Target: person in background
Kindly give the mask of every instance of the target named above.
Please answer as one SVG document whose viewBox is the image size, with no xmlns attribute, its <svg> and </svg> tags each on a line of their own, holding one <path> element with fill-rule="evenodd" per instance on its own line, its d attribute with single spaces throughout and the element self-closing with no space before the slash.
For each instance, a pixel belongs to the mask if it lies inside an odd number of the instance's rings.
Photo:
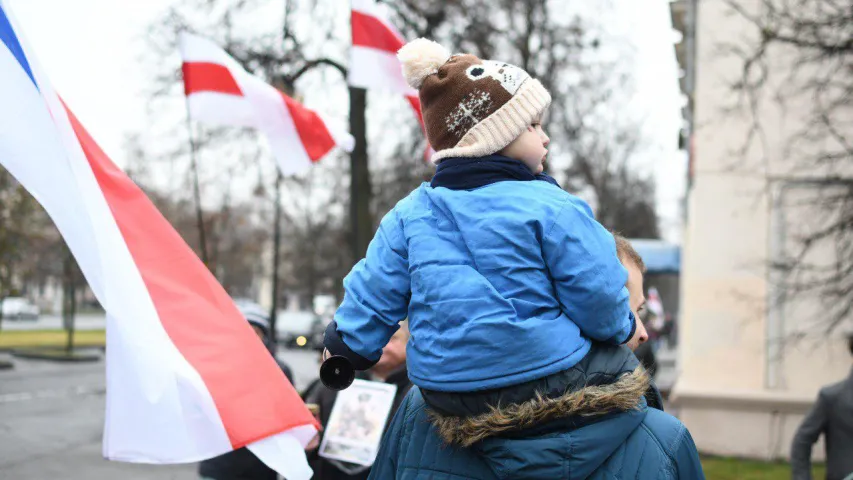
<svg viewBox="0 0 853 480">
<path fill-rule="evenodd" d="M 826 480 L 843 480 L 853 474 L 853 371 L 845 380 L 822 388 L 815 403 L 796 432 L 792 443 L 791 454 L 792 478 L 796 480 L 812 480 L 811 463 L 812 446 L 824 434 L 826 453 Z M 853 333 L 848 338 L 849 351 L 853 354 Z"/>
<path fill-rule="evenodd" d="M 640 255 L 633 247 L 627 239 L 619 235 L 614 235 L 618 257 L 628 272 L 628 279 L 627 286 L 629 293 L 629 302 L 632 310 L 637 318 L 637 327 L 639 334 L 636 341 L 627 345 L 633 350 L 635 355 L 653 379 L 657 370 L 657 362 L 652 344 L 650 340 L 651 334 L 644 323 L 647 318 L 646 303 L 643 286 L 643 278 L 647 270 L 646 266 Z"/>
<path fill-rule="evenodd" d="M 268 467 L 246 448 L 244 447 L 208 460 L 202 461 L 199 465 L 198 472 L 201 478 L 207 480 L 277 480 L 277 473 Z M 288 380 L 292 383 L 293 379 L 291 370 L 288 366 L 275 357 L 275 344 L 270 333 L 270 321 L 267 313 L 261 306 L 251 302 L 237 302 L 238 308 L 277 363 Z"/>
<path fill-rule="evenodd" d="M 394 334 L 388 344 L 384 347 L 379 361 L 368 372 L 357 372 L 357 378 L 397 385 L 397 390 L 389 416 L 388 424 L 411 387 L 406 367 L 406 347 L 409 337 L 409 333 L 406 322 L 402 322 L 400 329 Z M 320 445 L 321 436 L 307 455 L 315 474 L 314 479 L 321 480 L 363 480 L 368 478 L 371 468 L 319 457 L 316 447 Z M 305 391 L 303 398 L 308 405 L 316 405 L 318 419 L 325 430 L 338 393 L 325 387 L 318 378 Z"/>
</svg>

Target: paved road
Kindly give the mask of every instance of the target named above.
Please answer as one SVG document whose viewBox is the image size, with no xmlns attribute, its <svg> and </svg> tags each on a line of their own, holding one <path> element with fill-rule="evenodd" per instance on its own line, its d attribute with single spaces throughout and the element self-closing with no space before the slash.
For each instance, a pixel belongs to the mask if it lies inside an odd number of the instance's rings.
<svg viewBox="0 0 853 480">
<path fill-rule="evenodd" d="M 101 440 L 104 409 L 104 362 L 81 364 L 64 364 L 14 359 L 15 369 L 0 373 L 0 479 L 61 479 L 66 480 L 135 479 L 195 479 L 195 465 L 165 466 L 136 465 L 105 461 L 101 455 Z M 317 375 L 317 354 L 304 351 L 281 351 L 279 357 L 290 365 L 294 372 L 296 386 L 301 389 Z"/>
</svg>

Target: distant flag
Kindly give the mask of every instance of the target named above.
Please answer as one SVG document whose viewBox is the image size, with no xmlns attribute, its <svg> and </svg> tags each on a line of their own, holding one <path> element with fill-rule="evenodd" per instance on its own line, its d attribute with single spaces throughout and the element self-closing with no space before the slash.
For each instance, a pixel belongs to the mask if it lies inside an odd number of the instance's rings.
<svg viewBox="0 0 853 480">
<path fill-rule="evenodd" d="M 210 458 L 245 446 L 288 479 L 306 479 L 312 476 L 302 449 L 315 434 L 318 426 L 310 412 L 221 286 L 138 187 L 105 154 L 52 88 L 4 1 L 0 2 L 0 163 L 44 206 L 71 250 L 107 316 L 107 391 L 103 454 L 111 460 L 145 463 L 188 463 Z"/>
<path fill-rule="evenodd" d="M 345 129 L 328 120 L 245 70 L 221 48 L 205 38 L 184 32 L 180 36 L 180 50 L 183 60 L 182 68 L 185 88 L 191 117 L 199 122 L 218 125 L 256 128 L 265 134 L 282 174 L 300 173 L 326 155 L 336 146 L 350 152 L 354 146 L 354 139 Z"/>
<path fill-rule="evenodd" d="M 403 37 L 386 18 L 374 0 L 352 0 L 351 24 L 352 38 L 348 83 L 353 86 L 367 89 L 397 93 L 404 96 L 411 106 L 423 130 L 425 130 L 418 93 L 408 85 L 403 75 L 401 65 L 396 55 L 406 42 Z M 428 147 L 427 155 L 432 154 L 432 149 Z"/>
</svg>

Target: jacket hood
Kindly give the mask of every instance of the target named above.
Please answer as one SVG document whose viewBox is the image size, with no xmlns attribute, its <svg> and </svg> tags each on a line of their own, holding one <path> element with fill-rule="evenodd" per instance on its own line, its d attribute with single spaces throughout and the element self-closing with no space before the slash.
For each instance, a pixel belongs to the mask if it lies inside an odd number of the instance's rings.
<svg viewBox="0 0 853 480">
<path fill-rule="evenodd" d="M 590 386 L 568 392 L 558 398 L 546 398 L 540 395 L 535 398 L 522 403 L 490 408 L 490 412 L 472 417 L 443 416 L 433 411 L 429 412 L 431 422 L 446 443 L 469 447 L 487 438 L 539 428 L 556 421 L 563 423 L 576 417 L 593 417 L 615 412 L 624 412 L 645 406 L 644 396 L 650 385 L 649 376 L 641 366 L 632 371 L 624 374 L 614 383 L 596 386 Z"/>
<path fill-rule="evenodd" d="M 616 451 L 625 445 L 628 439 L 642 423 L 647 411 L 644 399 L 640 397 L 640 404 L 635 408 L 626 412 L 614 413 L 587 419 L 574 429 L 535 436 L 503 437 L 491 437 L 472 447 L 499 479 L 528 480 L 548 478 L 577 479 L 586 479 L 607 462 Z"/>
<path fill-rule="evenodd" d="M 586 386 L 566 391 L 563 395 L 552 398 L 540 396 L 522 403 L 490 408 L 488 413 L 470 417 L 445 416 L 430 410 L 430 420 L 440 437 L 447 443 L 472 448 L 483 458 L 498 478 L 526 479 L 543 478 L 585 478 L 603 464 L 641 423 L 647 411 L 646 395 L 654 388 L 646 371 L 641 366 L 621 373 L 614 382 L 602 385 Z"/>
</svg>

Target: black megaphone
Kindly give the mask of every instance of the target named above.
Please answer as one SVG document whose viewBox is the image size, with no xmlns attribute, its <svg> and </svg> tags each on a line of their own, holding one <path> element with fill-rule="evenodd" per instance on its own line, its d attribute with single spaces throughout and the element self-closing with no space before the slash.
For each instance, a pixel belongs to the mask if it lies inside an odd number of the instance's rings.
<svg viewBox="0 0 853 480">
<path fill-rule="evenodd" d="M 337 391 L 343 390 L 349 387 L 353 382 L 355 378 L 355 369 L 352 363 L 346 357 L 340 356 L 332 356 L 324 360 L 320 368 L 320 378 L 323 384 L 330 389 Z"/>
</svg>

